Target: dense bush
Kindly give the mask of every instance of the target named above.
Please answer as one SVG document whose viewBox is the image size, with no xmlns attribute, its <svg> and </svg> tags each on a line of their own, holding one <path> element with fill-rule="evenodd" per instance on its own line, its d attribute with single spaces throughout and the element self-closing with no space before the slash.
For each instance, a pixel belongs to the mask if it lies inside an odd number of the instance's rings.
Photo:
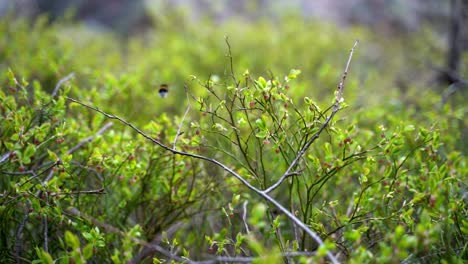
<svg viewBox="0 0 468 264">
<path fill-rule="evenodd" d="M 442 104 L 439 90 L 426 88 L 427 75 L 410 59 L 402 74 L 401 47 L 396 43 L 381 43 L 363 29 L 340 29 L 327 25 L 288 18 L 277 24 L 231 22 L 217 29 L 207 21 L 192 25 L 176 16 L 173 20 L 160 20 L 155 35 L 121 44 L 115 36 L 98 34 L 74 24 L 49 25 L 44 21 L 1 21 L 0 68 L 3 74 L 0 78 L 0 168 L 1 262 L 39 262 L 82 263 L 162 261 L 172 258 L 179 262 L 197 260 L 240 261 L 239 257 L 252 257 L 261 262 L 293 261 L 303 263 L 329 260 L 325 254 L 332 254 L 341 262 L 461 262 L 467 259 L 466 148 L 464 141 L 466 108 L 456 93 L 449 104 Z M 334 107 L 336 92 L 354 38 L 360 38 L 362 43 L 355 52 L 339 109 Z M 317 242 L 264 196 L 272 197 L 321 238 L 325 243 Z M 169 98 L 159 98 L 157 91 L 160 83 L 170 83 Z M 411 47 L 418 47 L 430 34 L 426 32 L 408 41 Z M 417 75 L 398 90 L 395 83 L 403 75 Z M 436 63 L 443 56 L 435 46 L 432 55 Z M 425 49 L 415 49 L 413 59 L 424 54 Z"/>
</svg>

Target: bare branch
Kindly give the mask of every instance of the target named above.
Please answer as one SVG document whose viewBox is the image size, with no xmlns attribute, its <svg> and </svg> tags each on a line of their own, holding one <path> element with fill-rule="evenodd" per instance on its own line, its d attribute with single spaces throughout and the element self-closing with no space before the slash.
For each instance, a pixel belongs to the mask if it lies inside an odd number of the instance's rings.
<svg viewBox="0 0 468 264">
<path fill-rule="evenodd" d="M 243 210 L 242 219 L 244 223 L 246 231 L 247 234 L 251 233 L 250 232 L 247 222 L 247 208 L 248 200 L 245 200 L 243 204 Z"/>
<path fill-rule="evenodd" d="M 214 164 L 227 172 L 233 176 L 249 189 L 253 191 L 272 204 L 282 212 L 302 229 L 317 242 L 321 246 L 325 245 L 321 238 L 304 223 L 286 208 L 265 192 L 258 189 L 251 184 L 239 174 L 237 173 L 226 165 L 215 159 L 200 155 L 177 150 L 166 145 L 155 139 L 127 121 L 115 115 L 109 114 L 99 109 L 68 97 L 67 99 L 72 102 L 79 104 L 87 108 L 100 113 L 110 119 L 117 120 L 129 127 L 148 140 L 164 149 L 173 153 L 173 154 L 190 157 L 201 160 L 204 160 Z M 330 251 L 327 251 L 327 255 L 332 263 L 339 263 L 331 253 Z"/>
<path fill-rule="evenodd" d="M 3 154 L 0 158 L 0 164 L 1 164 L 7 161 L 11 154 L 12 153 L 14 152 L 8 151 L 7 152 Z"/>
<path fill-rule="evenodd" d="M 44 250 L 45 252 L 49 252 L 48 239 L 48 219 L 46 214 L 44 214 L 42 218 L 43 222 L 44 241 Z"/>
<path fill-rule="evenodd" d="M 24 216 L 22 221 L 18 227 L 15 236 L 15 246 L 14 255 L 16 263 L 21 263 L 21 256 L 22 246 L 22 241 L 23 231 L 27 221 L 28 221 L 30 208 L 32 206 L 28 203 L 26 207 Z"/>
<path fill-rule="evenodd" d="M 277 182 L 276 182 L 268 188 L 263 191 L 266 194 L 272 191 L 282 184 L 283 181 L 290 176 L 291 176 L 291 172 L 303 156 L 307 150 L 312 144 L 320 135 L 327 127 L 335 115 L 339 111 L 340 105 L 343 100 L 343 95 L 342 97 L 345 82 L 348 72 L 352 57 L 355 49 L 359 41 L 357 40 L 354 45 L 351 49 L 345 69 L 340 82 L 337 89 L 336 96 L 332 112 L 327 118 L 316 133 L 309 139 L 297 154 L 295 158 L 291 163 L 287 169 Z"/>
<path fill-rule="evenodd" d="M 108 122 L 94 135 L 86 138 L 81 141 L 73 147 L 67 151 L 67 154 L 71 154 L 81 147 L 87 143 L 91 142 L 95 137 L 102 134 L 113 125 L 112 122 Z"/>
<path fill-rule="evenodd" d="M 231 77 L 236 85 L 236 87 L 238 87 L 240 83 L 236 78 L 235 76 L 233 64 L 233 60 L 232 56 L 231 45 L 230 45 L 228 36 L 226 34 L 225 38 L 225 42 L 228 48 L 228 52 L 227 56 L 229 57 L 230 67 L 230 71 Z"/>
<path fill-rule="evenodd" d="M 52 96 L 53 98 L 56 97 L 57 94 L 60 88 L 63 84 L 65 82 L 69 80 L 75 76 L 75 74 L 73 73 L 71 73 L 69 74 L 63 78 L 59 80 L 54 90 L 53 91 Z"/>
<path fill-rule="evenodd" d="M 189 92 L 188 94 L 187 86 L 185 86 L 185 88 L 187 99 L 187 107 L 183 117 L 178 127 L 177 133 L 176 134 L 174 138 L 173 147 L 173 149 L 176 149 L 176 145 L 178 137 L 181 133 L 181 128 L 186 117 L 189 111 L 191 106 L 190 103 Z"/>
<path fill-rule="evenodd" d="M 86 194 L 93 194 L 97 195 L 106 194 L 105 190 L 102 187 L 101 189 L 93 190 L 76 191 L 66 192 L 57 192 L 51 193 L 48 195 L 52 197 L 59 196 L 71 195 Z"/>
</svg>

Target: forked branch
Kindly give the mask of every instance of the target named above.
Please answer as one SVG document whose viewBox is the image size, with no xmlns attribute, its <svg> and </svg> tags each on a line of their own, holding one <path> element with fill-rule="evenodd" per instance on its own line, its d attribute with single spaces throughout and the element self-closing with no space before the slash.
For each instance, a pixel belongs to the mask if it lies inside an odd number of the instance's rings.
<svg viewBox="0 0 468 264">
<path fill-rule="evenodd" d="M 215 159 L 200 155 L 177 150 L 162 143 L 141 130 L 129 122 L 118 116 L 107 113 L 97 108 L 81 102 L 75 99 L 67 97 L 67 100 L 81 105 L 99 113 L 110 119 L 117 120 L 129 127 L 148 140 L 166 150 L 174 154 L 193 158 L 210 162 L 221 168 L 233 176 L 249 189 L 253 191 L 272 204 L 294 222 L 299 227 L 305 231 L 310 236 L 320 245 L 323 247 L 324 243 L 321 238 L 304 223 L 292 213 L 273 198 L 266 193 L 256 188 L 240 175 L 223 163 Z M 329 250 L 326 254 L 332 263 L 339 263 Z"/>
<path fill-rule="evenodd" d="M 221 162 L 215 159 L 200 155 L 177 150 L 176 147 L 177 134 L 172 147 L 164 144 L 141 130 L 129 122 L 115 115 L 110 114 L 90 105 L 81 102 L 72 98 L 66 98 L 70 101 L 81 105 L 99 113 L 110 119 L 118 120 L 120 122 L 129 127 L 148 140 L 162 148 L 176 155 L 186 156 L 196 159 L 207 161 L 221 168 L 233 176 L 248 188 L 256 193 L 267 201 L 274 205 L 277 209 L 283 213 L 317 242 L 320 246 L 324 246 L 324 243 L 321 238 L 304 223 L 300 220 L 297 217 L 268 194 L 270 192 L 276 188 L 288 177 L 295 174 L 292 170 L 294 169 L 307 150 L 315 140 L 319 137 L 322 132 L 329 124 L 338 111 L 343 100 L 342 93 L 354 50 L 359 42 L 357 40 L 352 48 L 342 77 L 337 89 L 335 101 L 331 113 L 326 119 L 318 131 L 306 142 L 288 168 L 276 183 L 271 186 L 267 189 L 262 191 L 251 184 L 239 174 Z M 327 251 L 327 256 L 332 263 L 338 263 L 337 259 L 333 255 L 330 251 Z"/>
<path fill-rule="evenodd" d="M 294 174 L 292 171 L 296 166 L 303 156 L 307 150 L 312 144 L 320 135 L 327 127 L 340 108 L 340 105 L 343 100 L 343 92 L 344 86 L 347 76 L 352 58 L 354 51 L 360 41 L 356 40 L 351 50 L 340 82 L 337 88 L 335 100 L 333 106 L 332 111 L 325 121 L 321 126 L 317 132 L 307 141 L 297 154 L 297 155 L 283 174 L 280 179 L 268 188 L 262 192 L 266 194 L 272 191 L 278 187 L 285 179 Z"/>
</svg>

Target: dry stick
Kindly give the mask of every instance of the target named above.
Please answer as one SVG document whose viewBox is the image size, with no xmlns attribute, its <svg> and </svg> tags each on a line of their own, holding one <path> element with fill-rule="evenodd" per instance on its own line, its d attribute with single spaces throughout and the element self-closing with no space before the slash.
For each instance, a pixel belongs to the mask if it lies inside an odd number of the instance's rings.
<svg viewBox="0 0 468 264">
<path fill-rule="evenodd" d="M 43 223 L 44 241 L 44 250 L 45 252 L 49 252 L 48 239 L 48 219 L 46 214 L 44 214 L 43 217 Z"/>
<path fill-rule="evenodd" d="M 27 204 L 24 216 L 22 221 L 18 228 L 16 233 L 15 236 L 16 240 L 15 243 L 15 248 L 14 255 L 16 264 L 17 263 L 21 263 L 21 259 L 20 255 L 22 250 L 22 236 L 24 228 L 29 217 L 29 211 L 31 207 L 31 205 L 29 204 Z"/>
<path fill-rule="evenodd" d="M 247 223 L 247 208 L 248 200 L 245 200 L 243 204 L 243 210 L 242 219 L 244 223 L 247 235 L 248 234 L 250 233 L 249 227 Z"/>
<path fill-rule="evenodd" d="M 94 135 L 86 138 L 81 141 L 73 147 L 67 151 L 67 154 L 71 154 L 81 147 L 87 143 L 91 142 L 95 137 L 102 134 L 114 124 L 112 122 L 108 122 Z"/>
<path fill-rule="evenodd" d="M 333 107 L 332 113 L 327 117 L 325 121 L 316 133 L 312 137 L 303 147 L 298 153 L 297 155 L 290 165 L 278 181 L 263 191 L 266 194 L 272 191 L 278 187 L 285 179 L 293 175 L 291 172 L 296 165 L 303 156 L 307 150 L 312 144 L 320 135 L 325 129 L 338 111 L 340 107 L 340 103 L 342 102 L 343 98 L 342 94 L 343 94 L 344 85 L 348 72 L 351 61 L 354 51 L 356 47 L 359 42 L 357 39 L 352 48 L 351 48 L 347 63 L 344 72 L 342 76 L 341 81 L 338 86 L 336 97 Z"/>
<path fill-rule="evenodd" d="M 73 73 L 71 73 L 69 74 L 63 78 L 59 80 L 51 96 L 54 98 L 57 94 L 62 84 L 67 81 L 74 77 L 76 75 Z"/>
<path fill-rule="evenodd" d="M 95 195 L 107 194 L 106 193 L 103 187 L 99 189 L 93 190 L 76 191 L 66 192 L 62 192 L 50 193 L 49 196 L 53 197 L 58 196 L 75 195 L 81 194 L 85 194 L 90 195 L 90 194 Z"/>
<path fill-rule="evenodd" d="M 176 149 L 176 145 L 178 137 L 179 136 L 181 132 L 181 128 L 186 117 L 190 109 L 191 105 L 190 106 L 190 101 L 189 94 L 187 90 L 187 87 L 185 86 L 186 93 L 187 99 L 187 107 L 183 117 L 178 127 L 178 129 L 174 138 L 173 147 L 173 149 Z"/>
<path fill-rule="evenodd" d="M 232 175 L 248 188 L 256 193 L 272 204 L 282 212 L 316 241 L 319 245 L 323 246 L 325 244 L 320 237 L 292 213 L 273 198 L 268 195 L 267 193 L 256 188 L 240 175 L 226 165 L 215 159 L 174 149 L 164 144 L 150 136 L 129 122 L 115 115 L 109 114 L 99 109 L 81 102 L 72 98 L 67 97 L 68 100 L 74 102 L 94 111 L 100 113 L 110 119 L 117 120 L 129 127 L 148 140 L 166 150 L 174 154 L 185 156 L 207 161 L 216 165 Z M 332 263 L 339 263 L 329 250 L 327 251 L 327 255 Z"/>
</svg>

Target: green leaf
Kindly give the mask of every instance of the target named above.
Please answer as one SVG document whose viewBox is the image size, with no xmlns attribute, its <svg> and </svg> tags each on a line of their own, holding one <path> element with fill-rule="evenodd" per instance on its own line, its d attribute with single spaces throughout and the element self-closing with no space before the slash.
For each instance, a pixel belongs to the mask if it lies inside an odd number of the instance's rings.
<svg viewBox="0 0 468 264">
<path fill-rule="evenodd" d="M 30 157 L 24 156 L 23 157 L 22 155 L 21 160 L 23 164 L 27 164 L 31 163 L 31 161 Z"/>
<path fill-rule="evenodd" d="M 31 144 L 28 144 L 28 145 L 25 150 L 23 154 L 25 156 L 30 157 L 34 155 L 36 151 L 36 149 L 35 145 Z"/>
<path fill-rule="evenodd" d="M 57 154 L 48 149 L 47 151 L 50 159 L 55 162 L 55 161 L 59 160 L 59 159 L 57 155 Z"/>
<path fill-rule="evenodd" d="M 36 253 L 39 258 L 40 261 L 35 260 L 35 263 L 40 263 L 53 264 L 53 259 L 49 253 L 37 247 L 35 249 Z"/>
<path fill-rule="evenodd" d="M 369 175 L 370 171 L 371 171 L 368 167 L 364 167 L 363 170 L 363 175 L 367 175 L 365 176 Z"/>
<path fill-rule="evenodd" d="M 260 76 L 255 82 L 259 87 L 259 88 L 263 89 L 266 88 L 267 84 L 267 82 L 264 78 Z"/>
<path fill-rule="evenodd" d="M 19 139 L 19 135 L 20 134 L 16 133 L 14 134 L 9 138 L 13 141 L 18 141 Z"/>
<path fill-rule="evenodd" d="M 220 132 L 224 132 L 228 130 L 223 126 L 223 125 L 219 123 L 215 123 L 212 127 L 214 129 L 215 129 Z"/>
<path fill-rule="evenodd" d="M 324 145 L 324 149 L 326 156 L 331 156 L 333 155 L 332 150 L 331 144 L 329 142 L 325 142 Z"/>
<path fill-rule="evenodd" d="M 82 235 L 87 241 L 91 241 L 93 237 L 91 233 L 87 232 L 83 232 Z"/>
<path fill-rule="evenodd" d="M 406 127 L 405 125 L 404 131 L 406 132 L 410 132 L 415 130 L 415 126 L 413 125 L 407 125 Z"/>
<path fill-rule="evenodd" d="M 262 118 L 260 118 L 255 121 L 255 122 L 260 130 L 264 130 L 268 129 L 266 127 L 266 123 L 264 119 Z"/>
<path fill-rule="evenodd" d="M 236 238 L 236 247 L 240 247 L 245 238 L 242 234 L 243 233 L 238 232 L 240 233 L 237 233 Z"/>
<path fill-rule="evenodd" d="M 267 209 L 266 205 L 262 203 L 259 203 L 255 205 L 252 210 L 252 214 L 251 219 L 253 224 L 257 223 L 257 221 L 260 221 L 266 214 Z"/>
<path fill-rule="evenodd" d="M 368 182 L 368 179 L 366 175 L 362 174 L 360 177 L 360 180 L 361 184 L 364 183 Z"/>
<path fill-rule="evenodd" d="M 237 194 L 233 196 L 232 201 L 234 204 L 238 204 L 238 203 L 240 200 L 240 196 L 241 195 Z"/>
<path fill-rule="evenodd" d="M 258 138 L 266 138 L 268 135 L 267 131 L 260 131 L 254 135 Z"/>
<path fill-rule="evenodd" d="M 273 220 L 273 224 L 272 229 L 276 229 L 280 227 L 280 218 L 279 216 L 275 216 L 277 217 Z"/>
<path fill-rule="evenodd" d="M 92 243 L 88 244 L 83 248 L 83 256 L 85 260 L 86 260 L 92 257 L 93 253 L 93 248 L 94 248 Z"/>
<path fill-rule="evenodd" d="M 6 74 L 7 75 L 8 83 L 9 81 L 8 85 L 13 87 L 16 86 L 17 82 L 17 81 L 13 72 L 9 67 Z"/>
<path fill-rule="evenodd" d="M 348 240 L 354 242 L 359 240 L 361 236 L 358 230 L 351 230 L 349 231 L 348 231 L 344 233 L 344 237 Z"/>
<path fill-rule="evenodd" d="M 79 238 L 75 235 L 69 231 L 65 231 L 65 240 L 67 245 L 74 249 L 75 249 L 79 248 L 80 244 Z"/>
<path fill-rule="evenodd" d="M 288 79 L 296 79 L 298 75 L 302 74 L 301 73 L 301 70 L 296 69 L 292 69 L 288 75 Z"/>
</svg>

